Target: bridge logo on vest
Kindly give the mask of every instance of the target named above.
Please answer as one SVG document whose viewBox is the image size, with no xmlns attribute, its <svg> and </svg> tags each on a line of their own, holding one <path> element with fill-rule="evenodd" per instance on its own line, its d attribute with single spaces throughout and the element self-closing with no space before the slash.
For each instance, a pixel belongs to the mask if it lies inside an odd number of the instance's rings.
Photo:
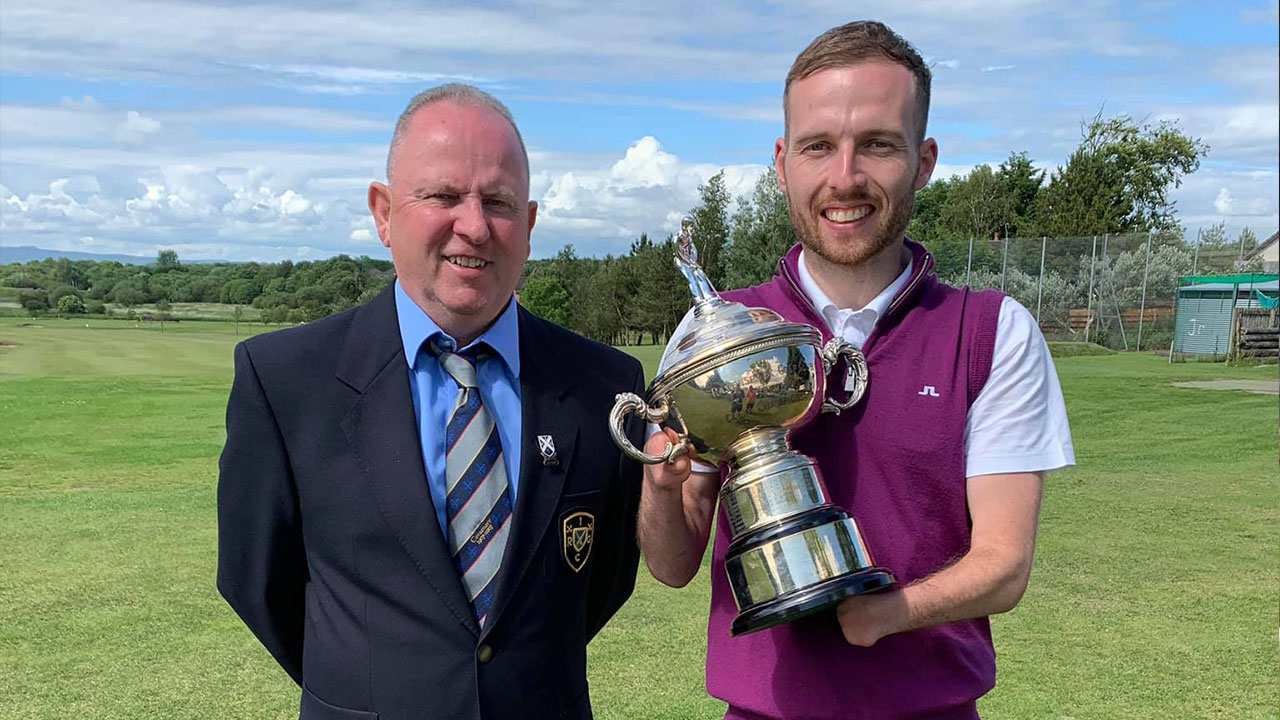
<svg viewBox="0 0 1280 720">
<path fill-rule="evenodd" d="M 917 395 L 931 397 L 940 397 L 936 390 L 935 386 L 925 385 L 921 391 L 917 393 Z"/>
</svg>

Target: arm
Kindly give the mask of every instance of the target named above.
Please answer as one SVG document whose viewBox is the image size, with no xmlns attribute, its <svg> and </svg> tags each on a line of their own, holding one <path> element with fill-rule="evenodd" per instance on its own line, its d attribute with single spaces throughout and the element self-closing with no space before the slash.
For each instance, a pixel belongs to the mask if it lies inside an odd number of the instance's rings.
<svg viewBox="0 0 1280 720">
<path fill-rule="evenodd" d="M 227 441 L 220 459 L 217 498 L 218 528 L 218 560 L 217 583 L 219 591 L 257 637 L 295 681 L 301 684 L 305 591 L 308 575 L 297 495 L 283 439 L 248 352 L 243 342 L 235 351 L 235 377 L 227 408 Z"/>
<path fill-rule="evenodd" d="M 972 524 L 971 548 L 953 564 L 898 591 L 851 597 L 841 602 L 837 613 L 841 629 L 847 641 L 855 645 L 870 646 L 884 636 L 956 621 L 1006 612 L 1019 602 L 1028 584 L 1031 570 L 1043 483 L 1043 473 L 977 475 L 967 479 L 967 496 Z"/>
<path fill-rule="evenodd" d="M 697 574 L 707 545 L 720 477 L 714 473 L 691 472 L 691 458 L 684 454 L 669 464 L 645 465 L 641 499 L 638 534 L 647 565 L 654 578 L 669 586 L 682 587 Z M 667 442 L 679 442 L 674 430 L 667 429 L 650 437 L 644 451 L 656 455 L 663 453 Z"/>
</svg>

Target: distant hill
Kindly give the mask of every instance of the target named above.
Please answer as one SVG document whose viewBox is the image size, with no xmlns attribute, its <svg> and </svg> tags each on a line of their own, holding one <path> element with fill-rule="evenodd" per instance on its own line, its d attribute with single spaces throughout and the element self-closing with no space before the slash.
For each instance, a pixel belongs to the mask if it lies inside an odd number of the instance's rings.
<svg viewBox="0 0 1280 720">
<path fill-rule="evenodd" d="M 142 265 L 148 265 L 155 262 L 155 257 L 139 256 L 119 254 L 105 254 L 71 251 L 44 249 L 33 246 L 0 246 L 0 265 L 14 263 L 24 263 L 35 260 L 67 258 L 73 260 L 115 261 L 123 264 Z M 188 263 L 203 263 L 220 262 L 215 260 L 189 260 L 181 257 L 181 262 Z"/>
</svg>

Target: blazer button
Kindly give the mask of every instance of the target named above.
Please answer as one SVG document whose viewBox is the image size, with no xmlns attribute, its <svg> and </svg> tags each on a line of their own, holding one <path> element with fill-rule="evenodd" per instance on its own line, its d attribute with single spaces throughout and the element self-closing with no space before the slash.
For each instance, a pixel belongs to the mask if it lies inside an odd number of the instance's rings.
<svg viewBox="0 0 1280 720">
<path fill-rule="evenodd" d="M 487 663 L 491 660 L 493 653 L 491 646 L 484 644 L 479 647 L 477 653 L 477 660 L 482 664 Z"/>
</svg>

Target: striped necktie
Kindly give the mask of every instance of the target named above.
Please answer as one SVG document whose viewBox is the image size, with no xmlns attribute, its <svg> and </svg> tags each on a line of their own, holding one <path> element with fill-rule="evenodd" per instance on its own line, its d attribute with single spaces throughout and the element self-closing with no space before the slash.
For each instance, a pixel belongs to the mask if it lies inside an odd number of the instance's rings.
<svg viewBox="0 0 1280 720">
<path fill-rule="evenodd" d="M 478 622 L 483 626 L 493 595 L 495 580 L 500 567 L 509 532 L 512 507 L 500 438 L 496 424 L 484 405 L 477 385 L 476 372 L 477 359 L 471 352 L 455 353 L 446 351 L 433 339 L 429 345 L 444 369 L 459 385 L 459 393 L 446 427 L 446 511 L 449 548 Z"/>
</svg>

